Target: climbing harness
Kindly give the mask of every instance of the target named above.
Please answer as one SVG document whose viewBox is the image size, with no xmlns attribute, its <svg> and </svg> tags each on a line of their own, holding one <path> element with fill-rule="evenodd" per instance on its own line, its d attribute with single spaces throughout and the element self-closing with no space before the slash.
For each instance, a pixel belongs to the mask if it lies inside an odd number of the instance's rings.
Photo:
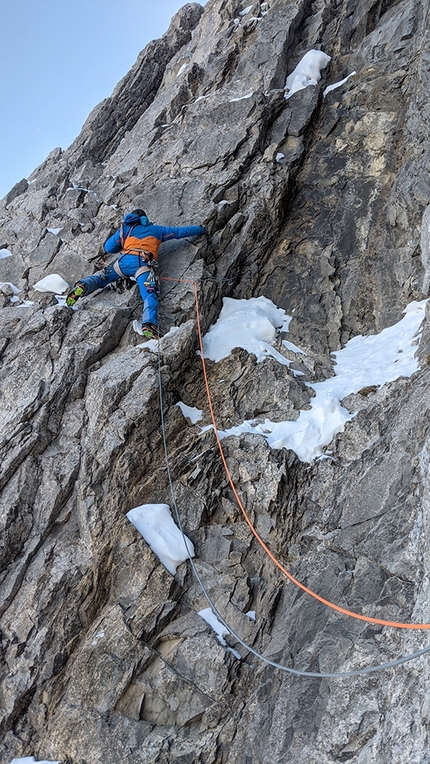
<svg viewBox="0 0 430 764">
<path fill-rule="evenodd" d="M 271 660 L 257 651 L 243 640 L 225 620 L 218 610 L 206 589 L 193 560 L 182 525 L 176 501 L 168 456 L 162 387 L 160 342 L 158 342 L 158 368 L 160 411 L 163 442 L 168 478 L 176 519 L 181 532 L 193 572 L 205 597 L 219 621 L 236 640 L 247 650 L 261 660 L 277 669 L 296 675 L 323 678 L 337 678 L 357 676 L 383 670 L 406 663 L 430 652 L 430 645 L 415 652 L 386 663 L 352 671 L 340 672 L 315 672 L 303 671 L 289 667 Z M 222 447 L 216 424 L 207 376 L 204 356 L 197 287 L 197 281 L 190 279 L 163 278 L 162 280 L 192 284 L 195 301 L 197 326 L 202 367 L 209 407 L 215 434 L 222 461 L 231 487 L 239 507 L 249 528 L 266 553 L 289 580 L 311 596 L 327 606 L 345 615 L 371 623 L 398 628 L 414 630 L 430 629 L 430 624 L 407 624 L 364 616 L 336 605 L 318 595 L 293 577 L 274 556 L 259 535 L 247 515 L 233 482 Z"/>
</svg>

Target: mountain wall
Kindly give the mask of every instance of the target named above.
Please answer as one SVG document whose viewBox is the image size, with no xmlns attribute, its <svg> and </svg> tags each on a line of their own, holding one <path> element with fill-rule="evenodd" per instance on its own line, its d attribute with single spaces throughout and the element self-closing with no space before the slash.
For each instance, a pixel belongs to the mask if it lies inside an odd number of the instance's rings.
<svg viewBox="0 0 430 764">
<path fill-rule="evenodd" d="M 239 509 L 222 464 L 213 432 L 185 420 L 177 401 L 204 410 L 203 426 L 211 424 L 200 363 L 193 287 L 187 279 L 197 280 L 203 333 L 217 319 L 224 298 L 267 297 L 292 317 L 288 336 L 306 357 L 275 343 L 292 365 L 257 359 L 242 348 L 206 368 L 217 421 L 222 430 L 248 419 L 294 420 L 311 405 L 311 384 L 333 376 L 333 353 L 355 336 L 375 334 L 399 321 L 407 304 L 426 298 L 430 275 L 429 86 L 429 0 L 271 0 L 249 4 L 231 0 L 209 0 L 204 9 L 194 2 L 179 10 L 163 38 L 149 44 L 111 96 L 95 109 L 68 150 L 55 149 L 29 179 L 19 182 L 0 203 L 0 241 L 13 255 L 0 259 L 1 441 L 1 762 L 28 755 L 69 764 L 300 764 L 429 762 L 429 654 L 386 670 L 339 678 L 293 675 L 259 659 L 230 634 L 223 646 L 198 612 L 209 606 L 187 561 L 172 578 L 125 516 L 131 508 L 148 503 L 172 503 L 160 422 L 159 375 L 162 381 L 164 420 L 173 487 L 184 529 L 196 548 L 196 568 L 219 612 L 247 645 L 277 664 L 314 674 L 352 671 L 387 663 L 428 646 L 428 631 L 388 628 L 339 614 L 307 595 L 282 575 L 254 538 Z M 342 403 L 356 415 L 327 447 L 327 458 L 304 462 L 286 448 L 271 449 L 263 436 L 247 433 L 222 440 L 235 486 L 262 540 L 301 583 L 342 607 L 380 620 L 429 624 L 430 485 L 428 475 L 429 456 L 430 332 L 426 317 L 417 349 L 421 369 L 411 376 L 353 393 Z M 142 347 L 131 322 L 141 314 L 137 291 L 106 291 L 84 298 L 75 312 L 32 288 L 39 279 L 56 272 L 70 284 L 90 272 L 102 244 L 134 207 L 143 207 L 155 222 L 167 225 L 206 224 L 209 236 L 164 244 L 159 263 L 162 280 L 160 355 Z M 332 58 L 318 83 L 285 98 L 284 82 L 308 50 L 322 50 Z M 12 305 L 10 282 L 22 291 Z M 343 85 L 322 93 L 355 71 Z"/>
</svg>

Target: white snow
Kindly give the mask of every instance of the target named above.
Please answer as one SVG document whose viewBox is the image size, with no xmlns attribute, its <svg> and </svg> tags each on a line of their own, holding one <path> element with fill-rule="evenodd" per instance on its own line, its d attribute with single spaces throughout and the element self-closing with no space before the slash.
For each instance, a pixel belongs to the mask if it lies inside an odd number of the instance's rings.
<svg viewBox="0 0 430 764">
<path fill-rule="evenodd" d="M 105 634 L 105 632 L 103 631 L 99 631 L 95 636 L 94 640 L 91 643 L 92 647 L 93 646 L 97 645 L 100 640 L 104 638 Z"/>
<path fill-rule="evenodd" d="M 419 369 L 418 360 L 415 356 L 419 339 L 419 329 L 424 318 L 427 299 L 420 302 L 412 301 L 403 312 L 405 317 L 396 324 L 385 329 L 377 335 L 364 336 L 359 335 L 348 342 L 344 349 L 334 353 L 336 366 L 334 370 L 336 375 L 337 384 L 332 380 L 327 380 L 326 384 L 330 382 L 337 395 L 346 395 L 368 385 L 381 385 L 394 380 L 401 376 L 408 377 Z"/>
<path fill-rule="evenodd" d="M 80 186 L 76 183 L 72 181 L 72 186 L 66 189 L 66 191 L 76 191 L 74 190 L 82 191 L 84 192 L 93 194 L 97 201 L 101 201 L 97 195 L 93 190 Z M 111 207 L 113 208 L 116 206 L 114 205 Z"/>
<path fill-rule="evenodd" d="M 186 545 L 181 531 L 174 523 L 169 506 L 165 504 L 147 504 L 135 508 L 127 513 L 127 517 L 136 528 L 162 563 L 171 574 L 175 575 L 177 567 L 191 556 L 194 557 L 195 551 L 192 543 L 185 535 Z"/>
<path fill-rule="evenodd" d="M 1 288 L 5 286 L 10 286 L 15 296 L 19 294 L 21 290 L 11 282 L 0 282 L 0 288 Z"/>
<path fill-rule="evenodd" d="M 252 97 L 253 93 L 254 92 L 251 92 L 243 96 L 230 99 L 229 100 L 230 103 L 248 99 Z"/>
<path fill-rule="evenodd" d="M 198 615 L 215 631 L 220 642 L 224 647 L 227 644 L 224 638 L 229 632 L 220 622 L 215 615 L 210 607 L 199 611 L 198 610 Z"/>
<path fill-rule="evenodd" d="M 12 252 L 9 250 L 5 248 L 1 249 L 0 250 L 0 259 L 4 259 L 8 257 L 12 256 Z"/>
<path fill-rule="evenodd" d="M 63 294 L 69 290 L 69 286 L 65 280 L 61 276 L 57 274 L 50 274 L 37 282 L 34 286 L 34 290 L 42 292 L 51 292 L 55 294 Z"/>
<path fill-rule="evenodd" d="M 60 762 L 58 761 L 49 761 L 45 760 L 41 761 L 39 760 L 35 760 L 33 756 L 29 757 L 19 758 L 18 759 L 14 758 L 10 763 L 11 764 L 60 764 Z"/>
<path fill-rule="evenodd" d="M 420 327 L 425 315 L 426 300 L 419 302 L 413 301 L 404 311 L 404 317 L 399 322 L 376 335 L 358 336 L 350 340 L 344 349 L 335 352 L 334 376 L 320 383 L 307 383 L 315 392 L 315 397 L 310 400 L 311 409 L 301 411 L 297 421 L 273 422 L 267 418 L 263 423 L 248 419 L 242 423 L 225 431 L 219 431 L 220 438 L 243 433 L 263 434 L 271 448 L 291 448 L 303 462 L 310 462 L 322 455 L 322 450 L 354 415 L 342 406 L 340 401 L 348 395 L 368 386 L 380 386 L 401 376 L 410 377 L 419 367 L 416 353 Z M 258 342 L 269 347 L 276 334 L 275 328 L 284 316 L 283 330 L 287 331 L 290 318 L 265 297 L 237 301 L 227 298 L 218 320 L 202 341 L 206 357 L 216 360 L 226 357 L 233 347 L 242 346 L 249 352 L 258 352 Z M 256 338 L 256 331 L 267 332 L 263 340 Z M 295 345 L 284 340 L 285 346 L 300 352 Z M 260 348 L 261 360 L 268 356 Z M 233 304 L 240 303 L 239 308 Z"/>
<path fill-rule="evenodd" d="M 332 58 L 320 50 L 311 50 L 306 53 L 290 75 L 287 76 L 285 87 L 289 92 L 285 94 L 285 98 L 289 99 L 294 93 L 311 85 L 315 85 L 321 80 L 321 72 Z"/>
<path fill-rule="evenodd" d="M 296 353 L 304 355 L 307 355 L 304 351 L 299 348 L 293 343 L 287 340 L 282 340 L 282 343 L 285 348 L 290 350 Z"/>
<path fill-rule="evenodd" d="M 158 339 L 151 339 L 153 340 L 148 340 L 135 346 L 137 348 L 144 348 L 149 350 L 153 352 L 158 352 Z M 140 335 L 143 336 L 142 325 L 138 320 L 134 320 L 132 323 L 133 330 Z M 171 336 L 181 329 L 180 327 L 172 326 L 168 332 L 160 339 L 164 339 Z"/>
<path fill-rule="evenodd" d="M 200 434 L 204 434 L 203 433 L 212 429 L 213 429 L 213 425 L 211 424 L 200 428 Z M 218 433 L 223 433 L 223 431 L 218 431 Z M 240 434 L 239 432 L 238 434 Z M 224 436 L 225 438 L 225 435 Z"/>
<path fill-rule="evenodd" d="M 254 611 L 248 611 L 246 614 L 246 615 L 250 620 L 255 621 L 256 621 L 256 612 Z"/>
<path fill-rule="evenodd" d="M 61 296 L 63 295 L 58 295 L 56 294 L 57 303 L 62 306 L 67 308 L 66 298 L 67 300 L 67 295 Z M 72 310 L 78 310 L 79 308 L 77 304 L 76 303 L 73 307 L 72 305 Z"/>
<path fill-rule="evenodd" d="M 188 62 L 184 62 L 178 71 L 176 77 L 178 77 L 182 74 L 184 73 L 188 66 Z"/>
<path fill-rule="evenodd" d="M 140 335 L 143 336 L 143 332 L 141 322 L 136 319 L 132 321 L 132 324 L 133 330 Z"/>
<path fill-rule="evenodd" d="M 275 160 L 277 162 L 281 162 L 281 160 L 285 158 L 285 156 L 282 152 L 278 152 L 276 155 Z"/>
<path fill-rule="evenodd" d="M 323 92 L 323 97 L 324 97 L 330 92 L 340 87 L 351 77 L 356 74 L 356 71 L 354 71 L 349 74 L 343 79 L 326 87 Z"/>
<path fill-rule="evenodd" d="M 57 236 L 60 232 L 62 230 L 61 226 L 60 228 L 47 228 L 47 231 Z"/>
<path fill-rule="evenodd" d="M 184 417 L 188 417 L 193 425 L 198 421 L 200 421 L 203 417 L 203 411 L 195 407 L 191 407 L 187 405 L 180 400 L 176 405 L 180 408 Z"/>
<path fill-rule="evenodd" d="M 241 11 L 239 11 L 239 15 L 242 16 L 244 16 L 252 10 L 253 6 L 253 4 L 246 7 L 246 8 Z"/>
<path fill-rule="evenodd" d="M 225 431 L 218 431 L 221 439 L 232 434 L 237 435 L 246 432 L 263 435 L 271 448 L 276 449 L 287 448 L 293 450 L 302 462 L 311 462 L 322 453 L 322 447 L 330 443 L 334 436 L 343 430 L 346 422 L 354 416 L 341 406 L 338 399 L 328 391 L 320 390 L 316 397 L 311 400 L 311 410 L 301 411 L 299 417 L 296 421 L 285 421 L 276 423 L 266 418 L 263 424 L 255 424 L 251 421 L 245 421 L 240 425 Z"/>
<path fill-rule="evenodd" d="M 237 300 L 230 298 L 223 298 L 223 307 L 216 323 L 210 327 L 208 332 L 203 339 L 203 350 L 205 358 L 218 361 L 228 356 L 234 348 L 241 347 L 254 354 L 259 362 L 265 360 L 268 356 L 272 356 L 281 363 L 288 366 L 291 362 L 272 347 L 278 331 L 287 331 L 291 318 L 281 309 L 276 307 L 272 301 L 262 296 L 257 298 Z"/>
<path fill-rule="evenodd" d="M 240 653 L 232 648 L 228 647 L 224 637 L 225 636 L 230 633 L 217 618 L 213 612 L 211 608 L 207 608 L 200 611 L 198 611 L 198 615 L 214 630 L 221 645 L 227 646 L 229 651 L 233 653 L 237 659 L 241 660 Z"/>
</svg>

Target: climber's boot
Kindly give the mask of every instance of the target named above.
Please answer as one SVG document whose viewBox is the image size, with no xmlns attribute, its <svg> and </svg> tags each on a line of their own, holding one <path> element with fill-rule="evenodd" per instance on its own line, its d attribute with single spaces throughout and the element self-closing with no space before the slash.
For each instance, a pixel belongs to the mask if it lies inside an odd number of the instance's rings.
<svg viewBox="0 0 430 764">
<path fill-rule="evenodd" d="M 159 338 L 159 330 L 157 325 L 148 322 L 142 323 L 142 334 L 146 339 L 150 340 Z"/>
<path fill-rule="evenodd" d="M 67 296 L 66 301 L 66 305 L 70 307 L 74 306 L 78 299 L 84 296 L 87 290 L 86 286 L 80 282 L 77 282 L 73 289 Z"/>
</svg>

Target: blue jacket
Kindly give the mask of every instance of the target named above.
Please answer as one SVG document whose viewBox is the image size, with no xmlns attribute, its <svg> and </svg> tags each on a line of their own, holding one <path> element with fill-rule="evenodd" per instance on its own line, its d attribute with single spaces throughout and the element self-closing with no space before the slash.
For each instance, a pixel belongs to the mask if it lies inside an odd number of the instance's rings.
<svg viewBox="0 0 430 764">
<path fill-rule="evenodd" d="M 140 217 L 132 212 L 124 216 L 124 225 L 104 243 L 105 252 L 110 253 L 142 254 L 142 252 L 150 253 L 157 260 L 159 245 L 163 242 L 172 239 L 177 239 L 204 234 L 206 229 L 202 226 L 169 227 L 156 225 L 150 222 L 146 216 Z"/>
</svg>

